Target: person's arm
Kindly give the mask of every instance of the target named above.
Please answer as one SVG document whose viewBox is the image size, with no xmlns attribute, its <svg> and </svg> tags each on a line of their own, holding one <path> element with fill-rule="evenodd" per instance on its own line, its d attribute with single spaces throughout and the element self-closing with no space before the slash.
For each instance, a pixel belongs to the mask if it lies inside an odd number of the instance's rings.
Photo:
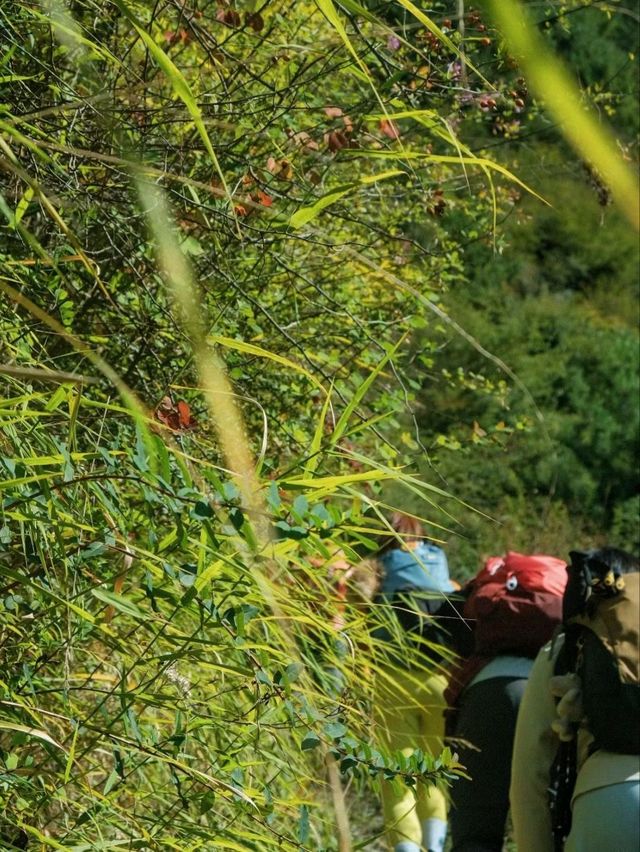
<svg viewBox="0 0 640 852">
<path fill-rule="evenodd" d="M 534 664 L 519 710 L 514 743 L 510 797 L 513 826 L 518 852 L 553 852 L 554 847 L 550 812 L 548 802 L 549 773 L 559 742 L 550 726 L 556 715 L 555 703 L 549 688 L 559 644 L 557 639 L 553 647 L 549 644 L 540 651 Z"/>
</svg>

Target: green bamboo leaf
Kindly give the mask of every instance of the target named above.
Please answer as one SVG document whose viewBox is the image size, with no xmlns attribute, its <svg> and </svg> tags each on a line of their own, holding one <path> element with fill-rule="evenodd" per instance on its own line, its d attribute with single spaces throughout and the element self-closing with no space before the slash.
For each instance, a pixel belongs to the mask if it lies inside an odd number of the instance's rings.
<svg viewBox="0 0 640 852">
<path fill-rule="evenodd" d="M 295 229 L 299 229 L 317 217 L 322 211 L 362 185 L 367 185 L 406 173 L 402 170 L 395 169 L 364 177 L 357 182 L 351 183 L 337 187 L 317 200 L 313 205 L 298 209 L 289 219 L 289 226 Z"/>
<path fill-rule="evenodd" d="M 7 83 L 11 83 L 21 81 L 34 79 L 34 76 L 16 75 L 4 75 L 0 77 L 0 85 Z"/>
<path fill-rule="evenodd" d="M 14 139 L 17 144 L 23 146 L 29 150 L 42 161 L 50 165 L 62 174 L 64 174 L 64 169 L 48 154 L 39 146 L 37 142 L 25 135 L 10 123 L 0 119 L 0 130 Z M 19 223 L 19 218 L 17 221 L 13 213 L 13 226 L 16 227 Z M 33 196 L 33 187 L 29 187 Z"/>
<path fill-rule="evenodd" d="M 340 17 L 332 0 L 315 0 L 316 4 L 322 13 L 333 26 L 357 64 L 366 77 L 367 81 L 370 81 L 370 76 L 368 70 L 363 62 L 358 55 L 348 35 Z"/>
<path fill-rule="evenodd" d="M 326 396 L 327 392 L 321 382 L 311 373 L 300 365 L 283 356 L 279 355 L 254 344 L 218 335 L 214 335 L 208 338 L 210 342 L 217 344 L 236 351 L 254 355 L 273 361 L 286 367 L 302 374 L 321 390 Z"/>
<path fill-rule="evenodd" d="M 70 50 L 80 48 L 79 52 L 82 60 L 93 59 L 102 59 L 119 65 L 123 64 L 99 42 L 91 40 L 84 36 L 74 17 L 67 8 L 65 0 L 43 0 L 42 4 L 45 8 L 43 12 L 36 7 L 27 9 L 30 14 L 48 25 L 52 24 L 59 42 Z"/>
<path fill-rule="evenodd" d="M 123 0 L 114 0 L 115 4 L 130 21 L 156 61 L 161 70 L 165 73 L 178 97 L 183 101 L 190 115 L 221 181 L 229 203 L 233 206 L 232 197 L 227 184 L 212 143 L 204 123 L 201 110 L 185 77 L 165 52 L 156 42 L 129 8 Z"/>
<path fill-rule="evenodd" d="M 460 50 L 455 44 L 441 29 L 437 24 L 409 0 L 397 0 L 397 2 L 419 21 L 434 35 L 451 51 L 458 57 L 460 57 Z M 483 76 L 481 72 L 470 63 L 465 56 L 465 63 L 492 91 L 495 87 Z"/>
<path fill-rule="evenodd" d="M 141 620 L 148 619 L 149 615 L 141 610 L 134 603 L 124 596 L 99 588 L 95 588 L 90 591 L 93 596 L 102 602 L 113 607 L 120 612 Z"/>
<path fill-rule="evenodd" d="M 69 852 L 69 848 L 67 845 L 63 845 L 56 840 L 46 835 L 34 826 L 29 824 L 29 822 L 21 822 L 18 826 L 28 834 L 38 839 L 42 845 L 42 849 L 48 848 L 52 849 L 61 850 L 64 852 Z"/>
<path fill-rule="evenodd" d="M 386 159 L 421 160 L 425 162 L 453 164 L 460 164 L 479 167 L 484 170 L 496 171 L 518 185 L 530 194 L 549 206 L 549 202 L 545 199 L 531 187 L 525 183 L 512 172 L 501 164 L 484 157 L 477 157 L 473 155 L 440 155 L 417 151 L 407 150 L 398 151 L 388 150 L 359 150 L 358 155 L 366 154 L 369 158 Z"/>
<path fill-rule="evenodd" d="M 313 474 L 317 468 L 321 458 L 320 451 L 325 432 L 325 427 L 326 419 L 331 403 L 331 394 L 329 393 L 326 397 L 319 417 L 309 451 L 309 458 L 305 466 L 305 470 L 307 474 Z"/>
<path fill-rule="evenodd" d="M 355 393 L 339 419 L 331 435 L 331 444 L 334 445 L 340 440 L 347 427 L 350 418 L 360 403 L 375 380 L 380 374 L 384 367 L 395 354 L 404 342 L 406 335 L 403 335 L 395 345 L 379 362 Z"/>
<path fill-rule="evenodd" d="M 39 739 L 63 751 L 65 750 L 59 743 L 43 730 L 14 723 L 0 720 L 0 730 L 7 730 L 25 734 L 25 735 Z"/>
<path fill-rule="evenodd" d="M 23 457 L 17 456 L 12 458 L 13 462 L 35 467 L 39 466 L 58 465 L 64 464 L 66 460 L 64 456 L 60 453 L 55 454 L 39 456 L 27 456 Z M 73 462 L 81 462 L 100 458 L 100 454 L 95 452 L 74 452 L 69 454 L 69 459 Z M 55 474 L 50 474 L 47 476 L 55 476 Z"/>
<path fill-rule="evenodd" d="M 56 411 L 65 399 L 66 400 L 69 393 L 69 388 L 63 385 L 57 388 L 45 405 L 45 409 L 48 411 Z"/>
<path fill-rule="evenodd" d="M 15 225 L 19 224 L 27 210 L 34 196 L 34 191 L 32 187 L 28 186 L 25 190 L 21 198 L 16 207 L 14 217 Z"/>
<path fill-rule="evenodd" d="M 75 757 L 77 742 L 80 730 L 80 726 L 76 724 L 65 768 L 64 777 L 64 784 L 68 783 L 70 779 Z"/>
<path fill-rule="evenodd" d="M 397 479 L 397 472 L 387 472 L 380 469 L 347 474 L 322 477 L 303 477 L 285 478 L 281 480 L 282 487 L 293 489 L 299 488 L 330 493 L 339 488 L 357 483 Z M 314 500 L 318 497 L 318 493 L 314 493 Z"/>
<path fill-rule="evenodd" d="M 194 585 L 198 592 L 201 592 L 208 582 L 215 577 L 220 576 L 221 572 L 226 562 L 222 560 L 214 560 L 196 577 Z"/>
<path fill-rule="evenodd" d="M 19 477 L 7 480 L 0 481 L 0 490 L 12 488 L 16 486 L 28 484 L 35 482 L 54 479 L 61 475 L 57 472 L 51 473 Z"/>
</svg>

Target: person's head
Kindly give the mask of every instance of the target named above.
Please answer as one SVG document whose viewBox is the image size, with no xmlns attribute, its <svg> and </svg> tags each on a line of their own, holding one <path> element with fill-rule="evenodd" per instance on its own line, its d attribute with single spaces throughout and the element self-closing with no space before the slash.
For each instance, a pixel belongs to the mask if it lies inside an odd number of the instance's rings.
<svg viewBox="0 0 640 852">
<path fill-rule="evenodd" d="M 621 576 L 628 573 L 634 573 L 640 571 L 640 560 L 631 553 L 612 547 L 605 547 L 584 551 L 570 551 L 571 567 L 585 567 L 598 574 L 603 572 L 610 571 L 616 576 Z"/>
<path fill-rule="evenodd" d="M 568 569 L 568 582 L 565 590 L 563 604 L 563 618 L 566 619 L 588 608 L 587 603 L 592 594 L 609 596 L 615 594 L 624 588 L 624 575 L 640 572 L 640 560 L 632 554 L 614 547 L 604 547 L 582 551 L 571 551 Z"/>
<path fill-rule="evenodd" d="M 374 598 L 378 590 L 380 582 L 380 567 L 378 563 L 375 559 L 364 559 L 352 567 L 346 577 L 347 593 L 347 600 L 353 604 L 361 604 L 369 602 Z"/>
<path fill-rule="evenodd" d="M 379 553 L 383 553 L 394 548 L 400 547 L 404 544 L 406 546 L 410 546 L 425 539 L 425 535 L 422 525 L 419 520 L 414 517 L 401 512 L 394 512 L 390 520 L 390 525 L 392 532 L 383 534 Z"/>
</svg>

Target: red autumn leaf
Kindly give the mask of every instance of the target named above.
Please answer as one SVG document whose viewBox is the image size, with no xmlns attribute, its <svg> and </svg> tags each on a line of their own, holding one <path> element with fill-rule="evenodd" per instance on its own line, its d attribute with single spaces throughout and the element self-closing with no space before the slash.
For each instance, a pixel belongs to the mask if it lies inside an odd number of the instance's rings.
<svg viewBox="0 0 640 852">
<path fill-rule="evenodd" d="M 379 125 L 380 129 L 384 135 L 393 140 L 399 139 L 401 135 L 399 129 L 395 123 L 386 119 L 382 119 Z"/>
<path fill-rule="evenodd" d="M 191 415 L 190 406 L 183 400 L 179 400 L 175 405 L 169 396 L 165 396 L 156 409 L 154 413 L 155 418 L 173 431 L 180 431 L 195 428 L 196 423 Z"/>
<path fill-rule="evenodd" d="M 187 44 L 190 40 L 190 34 L 186 29 L 182 28 L 177 31 L 164 31 L 163 37 L 166 44 L 170 45 L 178 41 L 182 42 L 183 44 Z"/>
<path fill-rule="evenodd" d="M 273 199 L 267 194 L 261 190 L 257 190 L 257 191 L 251 194 L 251 198 L 257 203 L 263 206 L 267 207 L 271 207 L 273 204 Z"/>
<path fill-rule="evenodd" d="M 324 113 L 330 118 L 342 118 L 342 122 L 345 128 L 345 132 L 350 133 L 353 129 L 353 123 L 350 117 L 344 113 L 342 109 L 338 107 L 331 106 L 323 108 Z"/>
<path fill-rule="evenodd" d="M 179 425 L 179 420 L 177 412 L 170 397 L 165 396 L 155 411 L 154 414 L 157 420 L 167 426 L 171 429 L 176 430 Z"/>
<path fill-rule="evenodd" d="M 349 141 L 344 132 L 337 130 L 324 135 L 324 140 L 328 148 L 332 152 L 336 152 L 345 147 L 348 147 Z"/>
<path fill-rule="evenodd" d="M 183 400 L 179 400 L 177 403 L 177 409 L 180 427 L 180 428 L 185 429 L 194 428 L 195 422 L 191 415 L 190 406 Z"/>
</svg>

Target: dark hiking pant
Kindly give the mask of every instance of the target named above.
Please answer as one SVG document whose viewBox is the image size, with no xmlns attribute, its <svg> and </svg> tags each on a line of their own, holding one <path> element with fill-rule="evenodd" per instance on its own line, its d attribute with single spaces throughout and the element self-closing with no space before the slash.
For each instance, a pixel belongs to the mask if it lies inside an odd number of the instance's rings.
<svg viewBox="0 0 640 852">
<path fill-rule="evenodd" d="M 504 841 L 505 826 L 509 809 L 509 792 L 513 743 L 518 709 L 527 682 L 527 678 L 495 677 L 473 685 L 461 696 L 454 737 L 466 740 L 478 750 L 462 746 L 456 743 L 454 747 L 471 780 L 461 778 L 453 783 L 451 793 L 450 827 L 452 840 L 452 852 L 501 852 Z"/>
</svg>

